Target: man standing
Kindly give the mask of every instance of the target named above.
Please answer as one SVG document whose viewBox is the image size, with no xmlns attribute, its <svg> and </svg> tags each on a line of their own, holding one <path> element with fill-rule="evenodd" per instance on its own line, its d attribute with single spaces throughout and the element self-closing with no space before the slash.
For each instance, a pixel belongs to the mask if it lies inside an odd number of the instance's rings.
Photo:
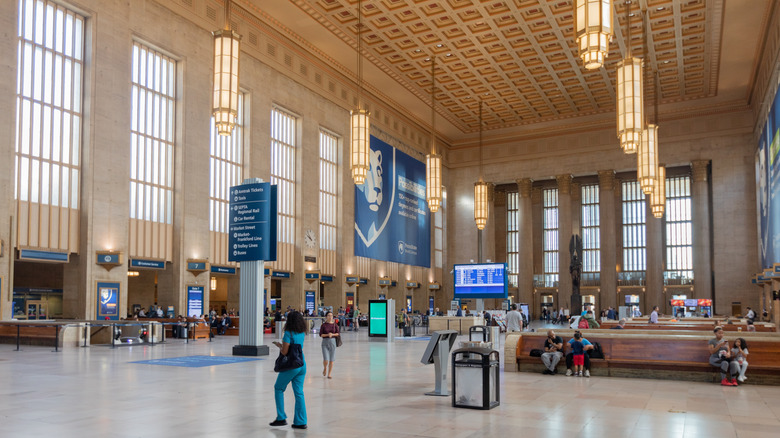
<svg viewBox="0 0 780 438">
<path fill-rule="evenodd" d="M 522 329 L 522 315 L 517 310 L 517 304 L 512 304 L 510 313 L 508 311 L 506 318 L 507 332 L 520 332 Z"/>
<path fill-rule="evenodd" d="M 558 374 L 556 368 L 558 363 L 562 357 L 563 343 L 561 336 L 556 336 L 553 330 L 548 330 L 544 346 L 544 352 L 541 357 L 541 359 L 546 368 L 543 374 L 550 375 Z"/>
<path fill-rule="evenodd" d="M 754 320 L 756 316 L 755 312 L 750 308 L 752 307 L 747 307 L 747 311 L 746 316 L 747 320 L 753 321 Z"/>
<path fill-rule="evenodd" d="M 617 319 L 615 309 L 611 307 L 609 307 L 607 313 L 607 317 L 609 320 L 613 320 Z"/>
<path fill-rule="evenodd" d="M 590 366 L 589 353 L 586 352 L 594 349 L 594 347 L 586 338 L 582 337 L 579 341 L 583 344 L 583 349 L 586 353 L 584 356 L 584 376 L 590 378 L 590 371 L 589 373 Z M 566 376 L 570 376 L 573 374 L 571 369 L 573 364 L 573 353 L 570 348 L 575 341 L 574 337 L 567 343 L 570 351 L 566 354 L 565 358 L 567 370 L 566 372 Z M 578 329 L 575 333 L 581 333 Z"/>
<path fill-rule="evenodd" d="M 654 305 L 653 310 L 650 316 L 649 323 L 658 323 L 658 313 L 659 307 Z"/>
</svg>

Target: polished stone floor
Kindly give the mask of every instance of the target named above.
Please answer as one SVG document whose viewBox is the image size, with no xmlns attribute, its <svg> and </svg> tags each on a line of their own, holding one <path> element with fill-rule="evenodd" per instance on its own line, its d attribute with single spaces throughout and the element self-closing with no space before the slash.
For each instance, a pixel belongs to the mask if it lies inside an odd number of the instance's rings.
<svg viewBox="0 0 780 438">
<path fill-rule="evenodd" d="M 344 346 L 338 349 L 333 380 L 322 378 L 320 340 L 310 335 L 303 348 L 309 365 L 305 385 L 309 430 L 303 431 L 267 426 L 274 419 L 273 386 L 273 360 L 278 350 L 271 346 L 272 355 L 261 360 L 194 368 L 133 363 L 139 361 L 200 355 L 229 356 L 237 337 L 217 337 L 214 342 L 174 340 L 155 346 L 73 348 L 57 353 L 46 347 L 25 347 L 17 353 L 12 345 L 0 345 L 0 437 L 271 437 L 294 436 L 331 437 L 534 437 L 780 437 L 780 387 L 746 385 L 736 388 L 700 383 L 595 377 L 581 378 L 524 373 L 501 373 L 501 406 L 489 411 L 452 408 L 451 398 L 424 396 L 434 386 L 434 368 L 420 363 L 426 340 L 398 340 L 393 344 L 369 342 L 365 329 L 358 333 L 344 333 Z M 288 417 L 292 418 L 293 397 L 287 390 Z"/>
</svg>

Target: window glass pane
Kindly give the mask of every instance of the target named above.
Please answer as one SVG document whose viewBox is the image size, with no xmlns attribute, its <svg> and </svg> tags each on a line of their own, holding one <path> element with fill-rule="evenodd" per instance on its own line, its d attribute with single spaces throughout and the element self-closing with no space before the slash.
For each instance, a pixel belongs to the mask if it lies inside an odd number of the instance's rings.
<svg viewBox="0 0 780 438">
<path fill-rule="evenodd" d="M 599 188 L 597 184 L 585 185 L 581 186 L 582 198 L 582 219 L 583 259 L 583 273 L 599 273 L 601 268 L 600 265 L 600 227 L 599 204 Z M 596 276 L 592 275 L 585 275 L 584 280 L 588 281 L 591 279 L 595 280 Z"/>
<path fill-rule="evenodd" d="M 279 202 L 278 217 L 278 241 L 284 243 L 295 244 L 294 222 L 295 216 L 294 206 L 295 202 L 295 194 L 294 190 L 295 182 L 295 116 L 275 107 L 272 111 L 271 120 L 271 184 L 278 184 L 278 198 Z"/>
<path fill-rule="evenodd" d="M 22 165 L 16 168 L 15 198 L 55 206 L 77 205 L 79 178 L 69 181 L 73 186 L 60 183 L 60 176 L 66 182 L 70 173 L 78 174 L 81 140 L 81 105 L 82 75 L 83 17 L 53 2 L 46 0 L 19 0 L 18 40 L 17 45 L 16 129 L 15 142 L 16 162 Z M 70 29 L 63 25 L 65 16 L 70 21 Z M 73 33 L 74 23 L 80 32 Z"/>
<path fill-rule="evenodd" d="M 665 214 L 666 224 L 666 263 L 665 280 L 667 284 L 687 284 L 693 280 L 692 239 L 692 203 L 690 187 L 692 179 L 687 175 L 666 178 L 666 187 L 667 193 Z"/>
<path fill-rule="evenodd" d="M 519 193 L 510 191 L 507 195 L 507 255 L 509 282 L 512 287 L 518 287 L 519 257 L 519 245 L 518 241 L 519 237 L 519 231 L 518 227 L 519 221 Z"/>
<path fill-rule="evenodd" d="M 162 75 L 161 65 L 171 70 L 175 69 L 175 61 L 169 57 L 137 42 L 133 42 L 131 105 L 131 139 L 130 186 L 132 192 L 134 184 L 137 184 L 138 202 L 130 211 L 130 218 L 172 224 L 173 159 L 173 138 L 163 134 L 174 131 L 173 118 L 161 110 L 162 107 L 172 108 L 175 103 L 175 91 L 174 75 Z M 162 82 L 167 92 L 163 93 Z"/>
<path fill-rule="evenodd" d="M 337 183 L 337 172 L 336 153 L 338 146 L 338 137 L 322 130 L 319 131 L 319 167 L 320 171 L 319 180 L 320 203 L 319 208 L 319 222 L 320 224 L 319 247 L 324 250 L 330 250 L 335 251 L 337 248 L 337 217 L 336 213 L 337 205 L 337 195 L 336 191 Z"/>
<path fill-rule="evenodd" d="M 558 188 L 549 188 L 542 191 L 543 199 L 543 247 L 544 255 L 543 259 L 544 279 L 544 287 L 555 287 L 558 280 L 558 210 Z"/>
<path fill-rule="evenodd" d="M 638 181 L 622 181 L 623 239 L 623 273 L 642 272 L 646 272 L 646 206 L 645 195 L 642 191 Z"/>
</svg>

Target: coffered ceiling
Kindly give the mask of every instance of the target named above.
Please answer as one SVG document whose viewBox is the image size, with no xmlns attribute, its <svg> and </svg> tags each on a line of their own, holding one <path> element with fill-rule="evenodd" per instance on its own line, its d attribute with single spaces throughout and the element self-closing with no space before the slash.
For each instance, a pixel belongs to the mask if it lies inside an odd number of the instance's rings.
<svg viewBox="0 0 780 438">
<path fill-rule="evenodd" d="M 577 55 L 573 26 L 573 0 L 362 0 L 362 50 L 367 67 L 364 81 L 381 95 L 392 96 L 420 120 L 430 120 L 431 56 L 436 58 L 436 112 L 444 121 L 441 134 L 452 139 L 478 131 L 478 100 L 484 100 L 484 130 L 510 131 L 540 124 L 589 117 L 606 121 L 615 110 L 615 68 L 630 46 L 633 54 L 646 60 L 646 104 L 653 103 L 653 75 L 657 72 L 660 105 L 710 106 L 715 102 L 747 102 L 772 0 L 633 0 L 627 17 L 625 0 L 614 1 L 615 32 L 604 67 L 586 71 Z M 348 70 L 355 71 L 358 28 L 357 0 L 242 0 L 248 8 L 271 17 L 289 33 L 317 47 Z"/>
</svg>

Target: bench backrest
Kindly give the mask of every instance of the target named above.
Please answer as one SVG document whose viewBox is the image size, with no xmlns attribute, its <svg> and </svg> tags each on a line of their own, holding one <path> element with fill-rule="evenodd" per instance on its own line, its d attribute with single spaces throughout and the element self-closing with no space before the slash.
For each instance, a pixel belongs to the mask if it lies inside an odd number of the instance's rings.
<svg viewBox="0 0 780 438">
<path fill-rule="evenodd" d="M 641 334 L 622 333 L 616 334 L 590 331 L 582 334 L 591 342 L 599 342 L 606 360 L 637 360 L 691 362 L 707 362 L 709 357 L 707 342 L 715 336 L 705 334 L 689 335 L 657 335 L 653 333 Z M 772 366 L 777 367 L 780 363 L 780 337 L 756 337 L 749 340 L 747 339 L 750 354 L 748 360 L 752 366 Z M 546 333 L 523 333 L 522 338 L 517 347 L 518 357 L 529 356 L 531 349 L 543 349 Z M 562 331 L 555 333 L 563 338 L 566 344 L 572 337 L 573 331 Z M 724 337 L 733 345 L 733 339 L 738 336 L 728 336 Z"/>
</svg>

